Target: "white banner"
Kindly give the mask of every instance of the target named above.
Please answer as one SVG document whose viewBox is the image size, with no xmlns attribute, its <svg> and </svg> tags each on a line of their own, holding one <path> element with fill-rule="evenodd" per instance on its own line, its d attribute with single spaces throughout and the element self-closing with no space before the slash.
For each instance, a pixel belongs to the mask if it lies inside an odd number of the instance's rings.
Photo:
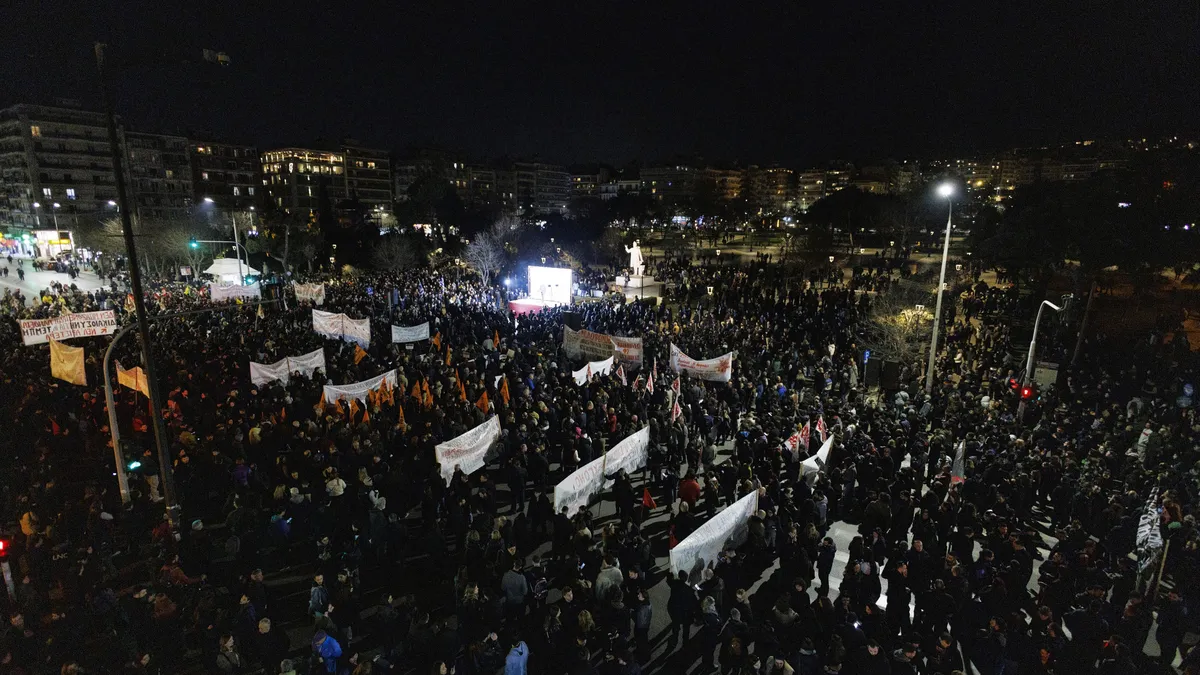
<svg viewBox="0 0 1200 675">
<path fill-rule="evenodd" d="M 395 387 L 397 380 L 397 371 L 393 369 L 379 376 L 361 382 L 344 385 L 325 385 L 323 390 L 326 403 L 332 405 L 335 401 L 345 399 L 357 399 L 365 402 L 367 392 L 378 389 L 386 379 L 390 386 Z"/>
<path fill-rule="evenodd" d="M 292 372 L 299 372 L 310 377 L 316 369 L 326 370 L 326 365 L 324 352 L 322 348 L 304 355 L 293 357 L 286 357 L 272 364 L 265 364 L 250 362 L 250 374 L 253 384 L 260 386 L 278 380 L 288 384 Z"/>
<path fill-rule="evenodd" d="M 564 506 L 568 508 L 569 515 L 573 515 L 582 508 L 586 508 L 591 496 L 610 486 L 612 481 L 605 481 L 605 473 L 611 475 L 624 468 L 629 474 L 647 464 L 649 439 L 649 427 L 645 427 L 621 441 L 605 455 L 590 462 L 574 472 L 556 486 L 554 492 L 554 511 L 559 514 Z"/>
<path fill-rule="evenodd" d="M 1135 537 L 1135 549 L 1138 559 L 1140 572 L 1144 572 L 1158 562 L 1164 546 L 1160 528 L 1160 518 L 1158 510 L 1159 502 L 1159 488 L 1153 488 L 1140 516 L 1138 528 Z"/>
<path fill-rule="evenodd" d="M 50 319 L 23 320 L 19 322 L 24 345 L 45 344 L 50 340 L 61 341 L 68 339 L 112 334 L 118 328 L 114 310 L 99 311 L 68 314 Z"/>
<path fill-rule="evenodd" d="M 638 365 L 642 363 L 643 346 L 641 338 L 621 337 L 610 336 L 586 330 L 576 331 L 564 325 L 563 334 L 563 350 L 571 358 L 605 359 L 616 354 L 623 361 Z"/>
<path fill-rule="evenodd" d="M 829 456 L 835 437 L 834 433 L 830 435 L 815 454 L 801 462 L 803 469 L 804 476 L 811 486 L 815 482 L 817 477 L 824 470 L 828 463 Z"/>
<path fill-rule="evenodd" d="M 696 378 L 710 381 L 727 382 L 731 380 L 733 361 L 733 353 L 731 352 L 716 358 L 704 360 L 695 360 L 683 353 L 677 346 L 671 343 L 670 366 L 676 372 L 686 372 Z"/>
<path fill-rule="evenodd" d="M 295 295 L 298 301 L 306 301 L 311 302 L 317 306 L 323 306 L 325 298 L 325 292 L 324 285 L 319 283 L 309 284 L 300 284 L 298 283 L 293 285 Z"/>
<path fill-rule="evenodd" d="M 448 487 L 450 485 L 456 466 L 469 475 L 483 467 L 486 463 L 487 454 L 492 445 L 500 439 L 501 431 L 499 417 L 494 415 L 484 423 L 458 437 L 435 446 L 435 456 L 440 466 L 441 473 Z"/>
<path fill-rule="evenodd" d="M 740 546 L 745 540 L 748 530 L 749 520 L 758 510 L 757 490 L 754 490 L 703 524 L 695 531 L 677 544 L 670 552 L 670 567 L 672 576 L 677 576 L 680 569 L 693 577 L 699 570 L 714 564 L 722 550 L 726 548 Z"/>
<path fill-rule="evenodd" d="M 578 385 L 582 385 L 586 383 L 591 376 L 602 375 L 608 375 L 614 364 L 614 357 L 610 357 L 602 361 L 597 361 L 589 362 L 584 368 L 573 372 L 574 379 Z"/>
<path fill-rule="evenodd" d="M 414 326 L 391 326 L 392 343 L 406 343 L 427 340 L 430 338 L 429 327 L 429 323 L 427 322 Z"/>
<path fill-rule="evenodd" d="M 210 297 L 212 301 L 216 302 L 239 298 L 261 298 L 261 286 L 258 282 L 248 285 L 225 285 L 209 284 Z"/>
<path fill-rule="evenodd" d="M 313 328 L 315 332 L 333 338 L 355 342 L 365 347 L 370 345 L 370 319 L 353 319 L 344 314 L 336 314 L 313 309 L 312 314 Z"/>
</svg>

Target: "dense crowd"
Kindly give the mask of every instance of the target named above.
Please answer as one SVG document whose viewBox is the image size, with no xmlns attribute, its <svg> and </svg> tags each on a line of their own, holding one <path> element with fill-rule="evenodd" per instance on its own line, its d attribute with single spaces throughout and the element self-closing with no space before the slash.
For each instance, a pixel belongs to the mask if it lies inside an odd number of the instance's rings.
<svg viewBox="0 0 1200 675">
<path fill-rule="evenodd" d="M 895 389 L 868 388 L 861 369 L 863 323 L 885 279 L 866 272 L 851 282 L 794 274 L 763 259 L 751 268 L 670 260 L 650 265 L 669 286 L 667 303 L 593 301 L 573 308 L 590 331 L 644 338 L 643 367 L 577 384 L 570 373 L 582 364 L 561 351 L 564 308 L 512 317 L 500 291 L 455 268 L 327 279 L 324 309 L 371 320 L 373 338 L 367 350 L 314 333 L 310 307 L 287 292 L 268 304 L 212 304 L 201 290 L 182 284 L 155 285 L 148 300 L 151 313 L 194 312 L 151 323 L 174 491 L 182 515 L 177 536 L 163 515 L 166 491 L 153 438 L 154 413 L 137 391 L 120 388 L 116 402 L 134 494 L 126 506 L 117 492 L 101 368 L 109 337 L 72 340 L 87 351 L 88 387 L 51 379 L 46 346 L 22 346 L 16 319 L 111 307 L 127 321 L 124 290 L 81 293 L 67 284 L 28 299 L 5 295 L 0 312 L 0 407 L 6 420 L 3 493 L 15 590 L 0 648 L 0 673 L 458 673 L 612 673 L 715 671 L 730 675 L 955 673 L 972 665 L 981 673 L 1147 672 L 1158 662 L 1198 673 L 1200 651 L 1186 652 L 1198 628 L 1196 503 L 1200 468 L 1194 407 L 1176 400 L 1199 365 L 1178 343 L 1088 341 L 1081 364 L 1016 422 L 1009 315 L 1016 294 L 982 285 L 968 289 L 944 344 L 932 397 L 922 393 L 920 364 L 906 364 Z M 651 429 L 648 466 L 618 475 L 601 502 L 571 518 L 553 508 L 553 485 L 645 425 Z M 745 537 L 708 570 L 672 577 L 663 562 L 670 546 L 751 490 L 759 497 Z M 486 469 L 443 481 L 432 449 L 496 415 L 503 430 Z M 678 418 L 672 415 L 670 343 L 697 358 L 736 353 L 729 384 L 681 377 Z M 784 440 L 820 419 L 836 439 L 828 464 L 810 481 Z M 397 369 L 396 392 L 361 405 L 325 405 L 321 385 L 356 382 Z M 256 387 L 247 367 L 324 348 L 327 370 Z M 1149 502 L 1164 551 L 1138 551 L 1138 520 Z M 436 340 L 393 345 L 389 326 L 427 322 Z M 113 351 L 126 368 L 139 361 L 133 335 Z M 1143 654 L 1152 626 L 1159 658 Z M 834 541 L 843 528 L 857 529 L 847 546 Z"/>
</svg>

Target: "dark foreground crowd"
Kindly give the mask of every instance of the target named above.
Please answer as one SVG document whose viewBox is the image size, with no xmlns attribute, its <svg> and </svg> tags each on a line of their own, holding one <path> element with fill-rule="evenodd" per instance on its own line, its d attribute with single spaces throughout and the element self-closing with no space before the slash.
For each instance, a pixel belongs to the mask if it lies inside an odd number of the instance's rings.
<svg viewBox="0 0 1200 675">
<path fill-rule="evenodd" d="M 124 314 L 123 294 L 48 290 L 33 308 L 6 294 L 0 326 L 0 409 L 8 423 L 0 456 L 14 593 L 0 644 L 0 673 L 254 673 L 612 674 L 714 672 L 736 675 L 1023 673 L 1134 673 L 1169 667 L 1199 674 L 1197 563 L 1198 425 L 1191 402 L 1176 400 L 1198 371 L 1193 354 L 1157 334 L 1129 345 L 1089 339 L 1081 364 L 1016 421 L 1009 318 L 977 309 L 1014 305 L 1012 291 L 972 286 L 946 335 L 932 397 L 923 394 L 919 364 L 905 364 L 896 389 L 868 389 L 863 382 L 861 337 L 877 295 L 835 281 L 822 290 L 765 262 L 749 270 L 725 265 L 663 268 L 674 289 L 664 305 L 601 302 L 575 307 L 589 330 L 645 338 L 643 367 L 576 385 L 570 373 L 582 364 L 561 352 L 562 310 L 511 317 L 498 291 L 452 269 L 327 280 L 325 310 L 372 318 L 372 342 L 366 350 L 312 332 L 311 307 L 294 301 L 216 307 L 194 289 L 171 283 L 151 289 L 152 313 L 217 309 L 153 322 L 152 329 L 180 527 L 175 535 L 164 517 L 165 492 L 146 397 L 121 388 L 117 406 L 134 498 L 124 506 L 116 487 L 100 370 L 107 337 L 72 340 L 87 351 L 88 387 L 50 379 L 47 346 L 22 347 L 15 319 L 107 307 Z M 652 437 L 648 467 L 617 476 L 602 502 L 572 518 L 553 509 L 553 485 L 646 424 Z M 672 578 L 664 560 L 670 546 L 749 491 L 758 491 L 758 511 L 713 567 Z M 432 447 L 480 424 L 498 414 L 504 432 L 485 470 L 442 481 Z M 736 351 L 732 383 L 680 379 L 680 414 L 673 420 L 669 343 L 700 359 Z M 798 461 L 818 446 L 792 453 L 782 443 L 804 424 L 820 420 L 836 438 L 829 462 L 813 482 L 802 478 Z M 327 371 L 260 386 L 249 381 L 248 361 L 268 362 L 325 348 Z M 361 406 L 321 406 L 321 386 L 365 380 L 395 368 L 399 386 Z M 436 341 L 392 345 L 389 326 L 428 322 Z M 1149 508 L 1163 547 L 1138 550 L 1138 521 Z M 138 362 L 133 335 L 114 354 L 126 368 Z"/>
</svg>

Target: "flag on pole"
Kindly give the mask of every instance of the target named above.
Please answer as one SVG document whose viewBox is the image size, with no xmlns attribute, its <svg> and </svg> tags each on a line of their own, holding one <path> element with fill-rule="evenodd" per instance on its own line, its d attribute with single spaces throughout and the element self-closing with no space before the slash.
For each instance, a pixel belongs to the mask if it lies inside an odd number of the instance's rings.
<svg viewBox="0 0 1200 675">
<path fill-rule="evenodd" d="M 364 424 L 370 423 L 369 409 L 364 409 L 364 410 L 361 422 Z"/>
<path fill-rule="evenodd" d="M 652 363 L 651 379 L 657 379 L 657 374 L 656 357 Z"/>
<path fill-rule="evenodd" d="M 800 431 L 799 440 L 803 445 L 806 450 L 810 447 L 811 430 L 810 423 L 807 420 Z"/>
<path fill-rule="evenodd" d="M 325 395 L 323 391 L 318 402 L 314 407 L 315 412 L 319 415 L 323 413 L 327 405 Z"/>
<path fill-rule="evenodd" d="M 257 319 L 265 319 L 265 313 L 262 304 L 259 304 L 257 309 L 256 316 Z"/>
<path fill-rule="evenodd" d="M 500 337 L 498 331 L 498 329 L 494 329 L 494 333 L 493 340 L 494 348 L 498 350 L 500 349 Z"/>
<path fill-rule="evenodd" d="M 622 364 L 618 366 L 617 374 L 623 386 L 627 386 L 627 380 L 625 372 Z"/>
<path fill-rule="evenodd" d="M 956 448 L 956 451 L 952 466 L 951 475 L 951 483 L 959 483 L 965 481 L 965 440 L 960 440 Z"/>
<path fill-rule="evenodd" d="M 402 430 L 406 430 L 406 423 L 403 405 L 397 405 L 398 415 L 398 422 Z"/>
<path fill-rule="evenodd" d="M 448 345 L 446 350 L 445 365 L 450 367 L 451 363 L 452 350 Z"/>
<path fill-rule="evenodd" d="M 797 459 L 799 459 L 799 449 L 801 442 L 801 431 L 796 431 L 784 441 L 784 445 L 792 454 Z"/>
<path fill-rule="evenodd" d="M 428 381 L 424 379 L 421 383 L 422 405 L 427 408 L 433 407 L 433 398 L 429 389 Z"/>
<path fill-rule="evenodd" d="M 356 398 L 351 398 L 349 404 L 349 414 L 351 422 L 353 422 L 353 418 L 356 416 L 360 406 Z"/>
<path fill-rule="evenodd" d="M 509 406 L 510 394 L 506 376 L 504 377 L 499 391 L 500 396 L 505 406 Z"/>
<path fill-rule="evenodd" d="M 434 335 L 434 336 L 430 341 L 431 345 L 433 345 L 435 349 L 440 351 L 441 347 L 440 331 Z"/>
<path fill-rule="evenodd" d="M 341 399 L 335 400 L 335 409 L 339 415 L 345 415 L 345 410 L 342 404 Z"/>
<path fill-rule="evenodd" d="M 671 390 L 678 396 L 680 392 L 681 388 L 681 382 L 678 376 L 673 382 L 671 386 Z"/>
<path fill-rule="evenodd" d="M 671 419 L 673 423 L 680 415 L 681 415 L 682 411 L 677 399 L 672 404 L 672 415 Z"/>
<path fill-rule="evenodd" d="M 118 383 L 126 387 L 140 392 L 149 398 L 148 387 L 148 382 L 141 367 L 135 367 L 126 371 L 118 361 L 117 366 L 117 371 Z"/>
<path fill-rule="evenodd" d="M 648 488 L 644 488 L 642 499 L 642 503 L 644 507 L 651 510 L 657 508 L 657 505 L 652 496 Z"/>
<path fill-rule="evenodd" d="M 490 408 L 490 403 L 486 389 L 481 396 L 474 405 L 486 414 Z"/>
<path fill-rule="evenodd" d="M 649 394 L 654 395 L 654 378 L 652 373 L 648 378 L 646 384 L 646 390 Z"/>
<path fill-rule="evenodd" d="M 586 367 L 585 381 L 590 382 L 592 378 L 593 374 L 589 363 Z"/>
<path fill-rule="evenodd" d="M 819 416 L 817 424 L 817 430 L 819 434 L 822 444 L 826 440 L 828 433 L 827 427 L 824 421 L 823 416 Z"/>
<path fill-rule="evenodd" d="M 354 362 L 357 366 L 361 361 L 361 360 L 367 356 L 367 352 L 359 345 L 355 344 Z"/>
<path fill-rule="evenodd" d="M 456 368 L 455 375 L 456 380 L 460 393 L 460 397 L 462 401 L 467 402 L 468 400 L 464 385 L 460 375 L 459 374 Z"/>
</svg>

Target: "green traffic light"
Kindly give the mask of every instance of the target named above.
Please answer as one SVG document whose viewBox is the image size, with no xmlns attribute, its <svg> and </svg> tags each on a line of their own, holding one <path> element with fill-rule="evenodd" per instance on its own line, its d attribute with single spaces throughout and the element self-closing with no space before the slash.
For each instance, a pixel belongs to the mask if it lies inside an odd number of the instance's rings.
<svg viewBox="0 0 1200 675">
<path fill-rule="evenodd" d="M 194 239 L 189 241 L 189 247 L 193 249 L 199 248 L 198 247 L 198 242 Z"/>
</svg>

